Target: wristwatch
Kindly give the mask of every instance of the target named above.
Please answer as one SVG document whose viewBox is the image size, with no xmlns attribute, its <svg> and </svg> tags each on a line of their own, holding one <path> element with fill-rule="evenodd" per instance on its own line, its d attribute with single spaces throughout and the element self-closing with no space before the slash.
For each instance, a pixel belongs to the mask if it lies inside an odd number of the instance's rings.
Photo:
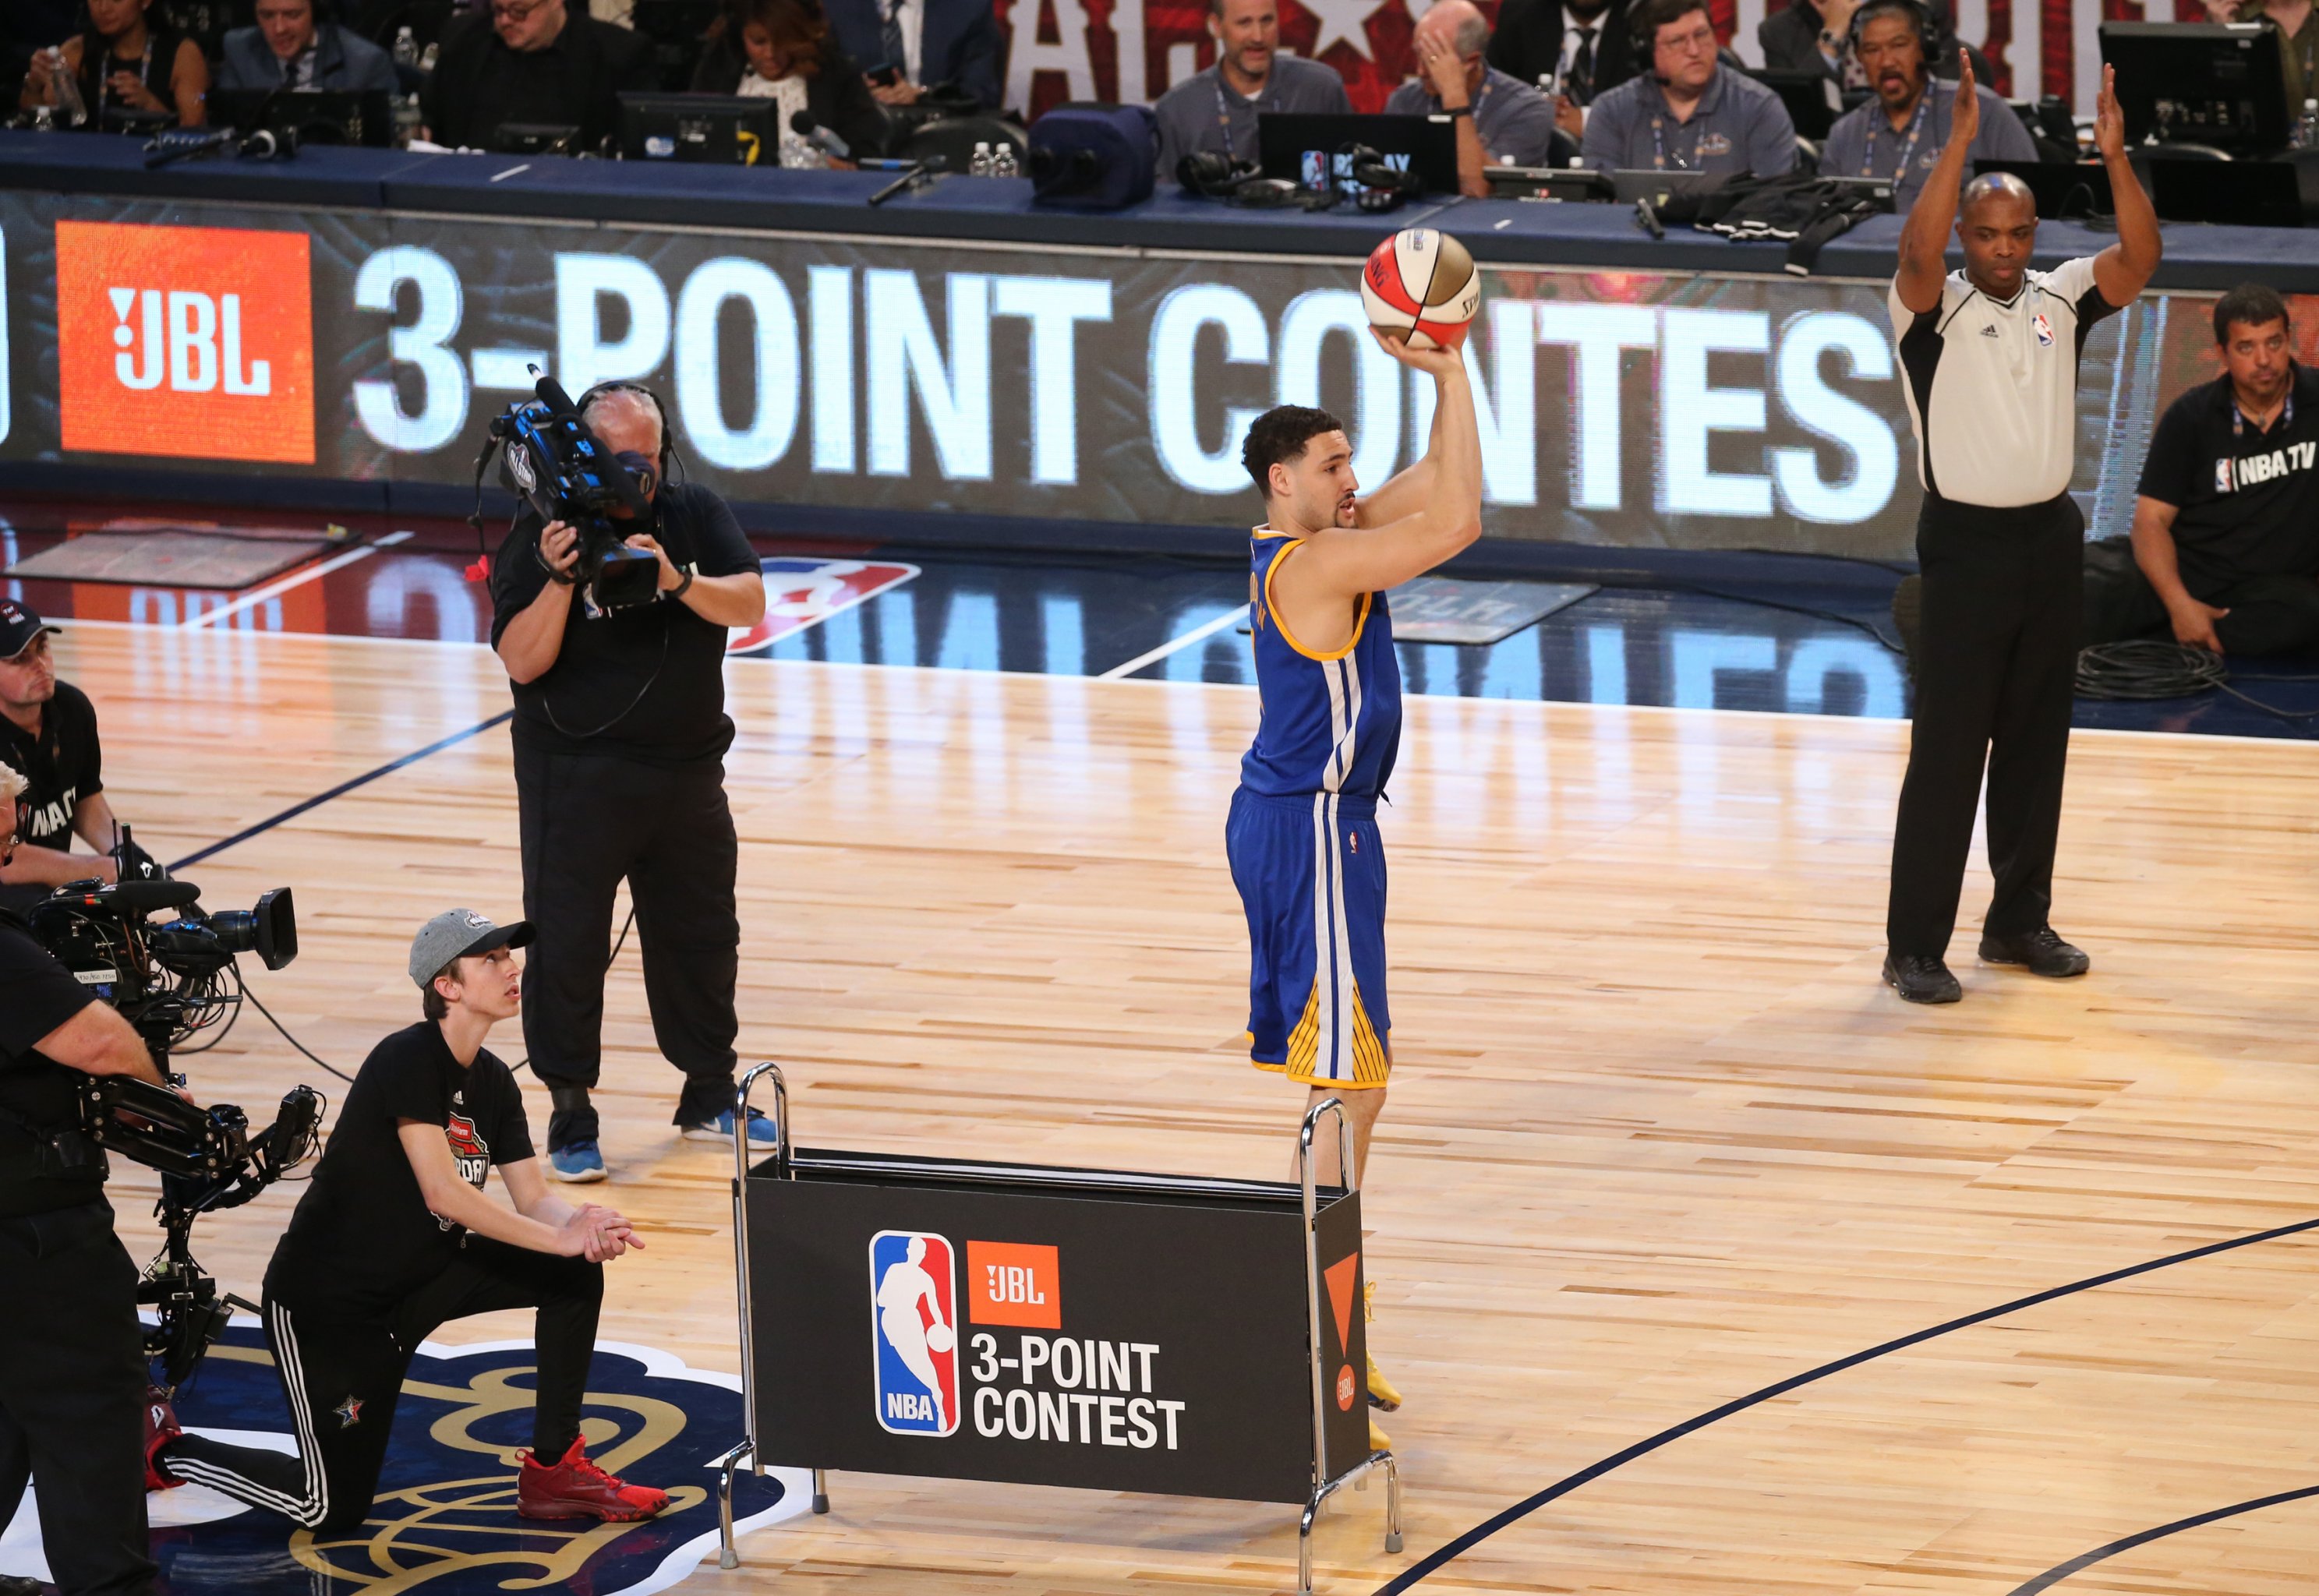
<svg viewBox="0 0 2319 1596">
<path fill-rule="evenodd" d="M 681 600 L 693 583 L 697 573 L 697 563 L 688 563 L 678 568 L 681 574 L 681 579 L 677 586 L 667 592 L 670 600 Z"/>
<path fill-rule="evenodd" d="M 1444 114 L 1454 120 L 1460 117 L 1471 117 L 1474 113 L 1474 109 L 1471 104 L 1452 108 L 1445 108 Z"/>
</svg>

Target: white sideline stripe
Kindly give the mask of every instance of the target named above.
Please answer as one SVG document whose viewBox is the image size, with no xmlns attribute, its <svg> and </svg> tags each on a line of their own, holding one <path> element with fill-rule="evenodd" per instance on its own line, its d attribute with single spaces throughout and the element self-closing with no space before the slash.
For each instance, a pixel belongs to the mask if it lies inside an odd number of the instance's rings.
<svg viewBox="0 0 2319 1596">
<path fill-rule="evenodd" d="M 1146 667 L 1204 640 L 1228 627 L 1236 625 L 1247 616 L 1250 607 L 1244 603 L 1233 610 L 1135 658 L 1099 673 L 1094 680 L 1105 681 L 1123 679 Z"/>
<path fill-rule="evenodd" d="M 248 594 L 229 604 L 179 623 L 179 629 L 201 629 L 241 613 L 282 594 L 367 557 L 382 549 L 408 540 L 413 535 L 407 530 L 392 533 L 374 543 L 368 544 L 300 571 Z"/>
</svg>

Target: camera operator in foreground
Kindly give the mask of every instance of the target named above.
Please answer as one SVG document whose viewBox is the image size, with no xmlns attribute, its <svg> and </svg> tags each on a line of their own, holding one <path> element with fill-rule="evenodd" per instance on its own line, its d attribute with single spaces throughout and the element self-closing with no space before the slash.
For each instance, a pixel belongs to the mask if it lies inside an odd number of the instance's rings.
<svg viewBox="0 0 2319 1596">
<path fill-rule="evenodd" d="M 21 602 L 0 599 L 0 760 L 26 781 L 20 837 L 11 860 L 0 866 L 0 908 L 25 910 L 64 883 L 93 879 L 108 883 L 115 880 L 120 830 L 103 789 L 96 714 L 86 694 L 58 677 L 48 638 L 58 630 Z M 76 834 L 98 852 L 95 857 L 69 852 Z"/>
<path fill-rule="evenodd" d="M 411 1353 L 437 1327 L 452 1319 L 510 1308 L 537 1308 L 537 1372 L 533 1447 L 519 1465 L 516 1508 L 524 1518 L 640 1521 L 667 1507 L 667 1493 L 607 1475 L 585 1456 L 580 1425 L 602 1293 L 602 1263 L 640 1245 L 622 1215 L 591 1204 L 574 1208 L 549 1193 L 533 1151 L 519 1092 L 507 1066 L 483 1046 L 494 1024 L 519 1012 L 522 981 L 514 950 L 531 941 L 528 923 L 501 927 L 470 910 L 452 909 L 428 921 L 412 942 L 408 969 L 422 995 L 422 1020 L 379 1042 L 356 1075 L 329 1143 L 265 1276 L 265 1330 L 294 1428 L 297 1456 L 174 1434 L 161 1438 L 153 1456 L 158 1483 L 196 1482 L 326 1534 L 353 1528 L 368 1516 Z M 512 1206 L 491 1201 L 482 1189 L 495 1163 Z"/>
<path fill-rule="evenodd" d="M 13 1517 L 30 1476 L 37 1476 L 42 1544 L 63 1596 L 147 1592 L 153 1586 L 140 1462 L 147 1366 L 136 1302 L 139 1272 L 114 1231 L 103 1151 L 80 1132 L 77 1095 L 80 1076 L 127 1076 L 159 1086 L 160 1070 L 132 1027 L 8 915 L 0 915 L 0 1292 L 20 1310 L 0 1317 L 0 1524 Z M 24 780 L 11 768 L 0 770 L 0 857 L 14 851 L 14 826 Z"/>
<path fill-rule="evenodd" d="M 706 487 L 665 481 L 670 451 L 659 400 L 634 384 L 605 383 L 580 396 L 578 414 L 635 483 L 652 518 L 625 542 L 657 558 L 658 582 L 652 600 L 601 612 L 582 570 L 576 529 L 527 508 L 492 561 L 493 644 L 514 685 L 513 735 L 526 915 L 540 931 L 526 980 L 525 1035 L 532 1070 L 552 1092 L 546 1161 L 557 1179 L 604 1179 L 598 1115 L 588 1096 L 600 1076 L 604 983 L 618 884 L 629 881 L 656 1043 L 687 1078 L 672 1120 L 689 1138 L 724 1141 L 734 1133 L 738 926 L 735 894 L 738 844 L 723 784 L 723 757 L 735 731 L 724 710 L 723 666 L 727 629 L 755 625 L 767 606 L 758 560 L 726 504 Z M 618 522 L 636 519 L 638 507 L 625 503 L 607 512 Z"/>
</svg>

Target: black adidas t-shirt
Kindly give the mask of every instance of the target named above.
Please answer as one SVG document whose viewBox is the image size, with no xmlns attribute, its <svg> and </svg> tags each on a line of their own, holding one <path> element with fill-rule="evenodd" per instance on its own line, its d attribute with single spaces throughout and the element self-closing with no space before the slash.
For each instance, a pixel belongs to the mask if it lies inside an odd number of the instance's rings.
<svg viewBox="0 0 2319 1596">
<path fill-rule="evenodd" d="M 29 787 L 19 801 L 26 812 L 20 842 L 60 851 L 69 850 L 72 818 L 79 802 L 104 790 L 96 715 L 89 699 L 72 684 L 59 681 L 51 700 L 43 708 L 41 733 L 36 738 L 0 716 L 0 758 L 25 778 Z"/>
<path fill-rule="evenodd" d="M 2240 417 L 2228 375 L 2187 392 L 2167 409 L 2154 432 L 2138 492 L 2179 509 L 2172 529 L 2181 577 L 2194 596 L 2201 598 L 2255 576 L 2319 576 L 2319 371 L 2296 365 L 2287 406 L 2268 431 L 2259 432 Z"/>
<path fill-rule="evenodd" d="M 508 1066 L 486 1050 L 463 1069 L 433 1022 L 422 1021 L 380 1041 L 366 1059 L 347 1092 L 321 1158 L 267 1271 L 265 1291 L 293 1310 L 326 1317 L 368 1317 L 383 1312 L 447 1267 L 465 1243 L 465 1228 L 437 1218 L 427 1207 L 399 1132 L 399 1121 L 414 1120 L 443 1126 L 462 1175 L 480 1191 L 490 1168 L 535 1157 L 519 1092 Z"/>
</svg>

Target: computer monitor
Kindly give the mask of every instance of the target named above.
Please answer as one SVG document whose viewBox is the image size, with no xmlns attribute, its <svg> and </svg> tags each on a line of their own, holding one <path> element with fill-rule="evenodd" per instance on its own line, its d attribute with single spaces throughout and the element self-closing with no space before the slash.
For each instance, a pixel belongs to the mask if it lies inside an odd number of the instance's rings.
<svg viewBox="0 0 2319 1596">
<path fill-rule="evenodd" d="M 2154 132 L 2160 141 L 2207 144 L 2232 153 L 2267 153 L 2286 148 L 2290 127 L 2277 30 L 2266 24 L 2102 23 L 2098 30 L 2102 59 L 2114 68 L 2127 144 L 2138 145 Z"/>
<path fill-rule="evenodd" d="M 393 144 L 394 129 L 392 96 L 384 91 L 212 89 L 207 96 L 212 125 L 230 125 L 245 134 L 262 129 L 293 131 L 301 143 L 360 145 L 383 149 Z"/>
<path fill-rule="evenodd" d="M 2107 168 L 2096 162 L 2060 163 L 1981 158 L 1975 161 L 1975 176 L 2007 173 L 2023 181 L 2035 198 L 2038 217 L 2047 220 L 2114 214 L 2115 206 Z M 2212 165 L 2220 163 L 2185 163 Z"/>
<path fill-rule="evenodd" d="M 1702 194 L 1723 186 L 1739 174 L 1699 172 L 1692 169 L 1614 169 L 1609 173 L 1617 203 L 1627 205 L 1646 200 L 1656 209 L 1664 208 L 1674 196 Z"/>
<path fill-rule="evenodd" d="M 1279 113 L 1259 115 L 1259 149 L 1263 176 L 1290 180 L 1318 193 L 1334 188 L 1343 192 L 1358 192 L 1341 152 L 1352 146 L 1363 145 L 1376 150 L 1390 167 L 1416 173 L 1427 194 L 1457 193 L 1457 145 L 1454 120 L 1445 117 Z"/>
<path fill-rule="evenodd" d="M 1816 140 L 1826 139 L 1839 113 L 1838 90 L 1835 80 L 1819 72 L 1748 68 L 1746 74 L 1774 90 L 1779 95 L 1799 136 Z"/>
<path fill-rule="evenodd" d="M 779 166 L 778 102 L 769 97 L 691 94 L 620 94 L 620 152 L 625 159 Z"/>
<path fill-rule="evenodd" d="M 2251 161 L 2171 160 L 2158 158 L 2151 161 L 2152 203 L 2160 220 L 2262 227 L 2301 228 L 2305 223 L 2296 166 L 2284 161 Z"/>
</svg>

